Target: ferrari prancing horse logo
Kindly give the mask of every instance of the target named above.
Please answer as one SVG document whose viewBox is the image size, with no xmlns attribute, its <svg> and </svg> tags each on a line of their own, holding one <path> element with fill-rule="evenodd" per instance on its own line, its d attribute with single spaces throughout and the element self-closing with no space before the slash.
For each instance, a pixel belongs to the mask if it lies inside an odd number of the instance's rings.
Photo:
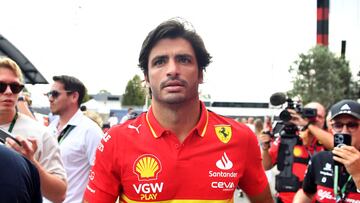
<svg viewBox="0 0 360 203">
<path fill-rule="evenodd" d="M 225 143 L 225 144 L 229 142 L 232 136 L 232 132 L 231 127 L 230 125 L 216 125 L 215 127 L 215 131 L 217 136 L 221 142 Z"/>
</svg>

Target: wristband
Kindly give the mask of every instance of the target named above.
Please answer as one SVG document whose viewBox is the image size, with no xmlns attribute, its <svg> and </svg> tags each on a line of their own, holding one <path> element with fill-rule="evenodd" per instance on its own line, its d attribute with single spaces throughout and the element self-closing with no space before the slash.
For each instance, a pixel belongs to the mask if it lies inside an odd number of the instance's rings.
<svg viewBox="0 0 360 203">
<path fill-rule="evenodd" d="M 357 189 L 357 193 L 360 193 L 360 189 L 358 187 Z"/>
<path fill-rule="evenodd" d="M 306 125 L 301 128 L 301 131 L 305 131 L 307 128 L 308 130 L 308 128 L 311 123 L 312 122 L 308 122 Z"/>
</svg>

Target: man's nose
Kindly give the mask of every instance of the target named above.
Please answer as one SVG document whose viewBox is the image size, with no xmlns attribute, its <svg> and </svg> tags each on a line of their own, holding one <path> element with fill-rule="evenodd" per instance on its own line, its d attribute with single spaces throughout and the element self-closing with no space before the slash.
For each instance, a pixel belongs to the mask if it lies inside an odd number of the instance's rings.
<svg viewBox="0 0 360 203">
<path fill-rule="evenodd" d="M 347 125 L 343 125 L 341 132 L 342 133 L 350 134 L 348 133 L 350 133 L 349 129 Z"/>
<path fill-rule="evenodd" d="M 176 63 L 176 61 L 172 59 L 170 59 L 168 64 L 167 73 L 168 76 L 175 76 L 179 75 L 179 72 L 180 68 L 178 63 Z"/>
</svg>

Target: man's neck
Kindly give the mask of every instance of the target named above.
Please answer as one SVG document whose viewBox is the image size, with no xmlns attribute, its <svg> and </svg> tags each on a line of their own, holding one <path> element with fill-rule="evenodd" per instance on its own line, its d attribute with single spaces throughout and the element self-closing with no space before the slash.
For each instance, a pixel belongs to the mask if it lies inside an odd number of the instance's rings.
<svg viewBox="0 0 360 203">
<path fill-rule="evenodd" d="M 0 112 L 0 125 L 6 124 L 11 122 L 14 119 L 16 112 L 15 108 L 14 110 L 2 112 Z"/>
<path fill-rule="evenodd" d="M 78 108 L 69 108 L 71 109 L 67 109 L 67 111 L 63 112 L 60 114 L 59 115 L 59 120 L 58 127 L 57 125 L 58 130 L 62 130 L 63 128 L 76 113 L 78 110 Z"/>
<path fill-rule="evenodd" d="M 185 138 L 190 131 L 190 130 L 194 128 L 200 119 L 201 109 L 199 100 L 198 99 L 189 102 L 185 104 L 177 104 L 165 105 L 155 102 L 152 103 L 152 110 L 155 117 L 162 127 L 170 130 L 175 133 L 179 140 L 183 142 Z"/>
</svg>

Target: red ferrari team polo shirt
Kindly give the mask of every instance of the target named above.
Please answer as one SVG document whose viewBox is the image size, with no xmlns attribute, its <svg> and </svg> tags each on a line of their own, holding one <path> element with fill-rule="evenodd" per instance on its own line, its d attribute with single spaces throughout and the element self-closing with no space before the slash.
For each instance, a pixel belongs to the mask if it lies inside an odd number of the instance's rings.
<svg viewBox="0 0 360 203">
<path fill-rule="evenodd" d="M 202 112 L 199 122 L 189 133 L 182 144 L 172 132 L 161 127 L 153 115 L 152 109 L 135 119 L 110 129 L 103 139 L 97 150 L 96 161 L 90 173 L 89 182 L 84 198 L 89 202 L 114 202 L 119 195 L 121 202 L 210 202 L 215 203 L 232 202 L 234 189 L 238 186 L 251 196 L 261 193 L 267 185 L 267 180 L 261 162 L 261 156 L 257 140 L 251 130 L 244 125 L 206 110 L 205 105 L 201 103 Z"/>
</svg>

